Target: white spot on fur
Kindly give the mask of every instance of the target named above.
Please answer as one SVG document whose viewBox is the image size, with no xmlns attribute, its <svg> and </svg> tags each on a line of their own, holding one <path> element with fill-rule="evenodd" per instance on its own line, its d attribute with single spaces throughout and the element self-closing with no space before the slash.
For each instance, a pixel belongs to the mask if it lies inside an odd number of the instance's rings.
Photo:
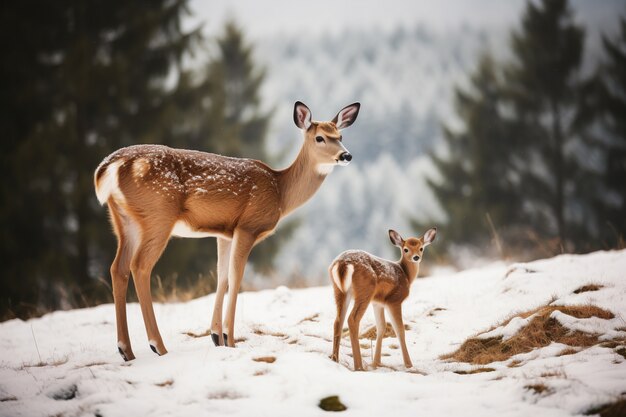
<svg viewBox="0 0 626 417">
<path fill-rule="evenodd" d="M 96 195 L 101 205 L 104 205 L 111 195 L 115 199 L 124 202 L 124 196 L 119 188 L 118 177 L 118 173 L 119 167 L 125 162 L 122 160 L 117 160 L 107 166 L 104 173 L 96 185 Z"/>
<path fill-rule="evenodd" d="M 139 158 L 134 161 L 133 162 L 132 169 L 133 175 L 135 179 L 142 178 L 148 172 L 150 168 L 150 164 L 148 159 L 144 158 Z"/>
<path fill-rule="evenodd" d="M 201 238 L 213 236 L 212 234 L 195 230 L 190 227 L 189 224 L 182 220 L 178 220 L 175 224 L 171 234 L 173 236 L 189 238 Z"/>
<path fill-rule="evenodd" d="M 343 286 L 341 282 L 341 278 L 338 271 L 339 264 L 338 262 L 333 265 L 331 271 L 331 275 L 333 280 L 336 285 L 343 293 L 347 293 L 347 291 L 351 288 L 352 282 L 352 278 L 354 270 L 354 265 L 350 264 L 347 264 L 346 273 L 344 277 Z"/>
<path fill-rule="evenodd" d="M 316 165 L 316 171 L 321 175 L 326 175 L 330 174 L 333 170 L 335 166 L 335 164 L 321 163 Z"/>
<path fill-rule="evenodd" d="M 342 287 L 341 288 L 340 278 L 338 272 L 338 267 L 339 263 L 335 263 L 332 268 L 331 271 L 331 275 L 332 279 L 337 287 L 337 288 L 341 289 Z"/>
<path fill-rule="evenodd" d="M 352 284 L 352 278 L 354 270 L 354 266 L 352 264 L 348 264 L 347 266 L 347 270 L 343 284 L 343 291 L 344 293 L 348 291 L 351 288 Z"/>
</svg>

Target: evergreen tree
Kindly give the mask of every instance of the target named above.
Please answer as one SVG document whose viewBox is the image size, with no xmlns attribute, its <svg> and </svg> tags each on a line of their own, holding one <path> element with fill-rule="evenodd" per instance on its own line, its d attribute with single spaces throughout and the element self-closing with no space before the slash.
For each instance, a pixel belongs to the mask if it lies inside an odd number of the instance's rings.
<svg viewBox="0 0 626 417">
<path fill-rule="evenodd" d="M 443 180 L 428 179 L 429 183 L 440 203 L 447 210 L 448 222 L 445 227 L 447 241 L 460 242 L 484 243 L 489 237 L 493 227 L 499 228 L 519 220 L 521 205 L 520 196 L 514 192 L 516 178 L 511 171 L 513 155 L 512 149 L 515 145 L 511 140 L 511 124 L 504 116 L 502 106 L 503 99 L 497 68 L 489 55 L 483 55 L 476 71 L 471 77 L 471 87 L 467 90 L 457 88 L 455 92 L 455 109 L 464 126 L 460 131 L 444 125 L 445 156 L 430 154 Z"/>
<path fill-rule="evenodd" d="M 513 32 L 511 44 L 514 59 L 507 69 L 505 78 L 508 100 L 520 125 L 514 131 L 517 143 L 524 144 L 524 163 L 516 166 L 522 180 L 518 192 L 524 195 L 528 203 L 528 220 L 539 234 L 548 237 L 556 235 L 561 245 L 565 245 L 568 238 L 575 239 L 574 228 L 580 228 L 582 219 L 574 216 L 575 207 L 584 200 L 576 197 L 577 190 L 575 178 L 579 169 L 575 154 L 571 151 L 579 137 L 580 132 L 574 122 L 576 109 L 577 97 L 581 90 L 579 73 L 583 51 L 584 31 L 574 21 L 566 0 L 543 0 L 537 4 L 529 1 L 522 19 L 520 32 Z"/>
<path fill-rule="evenodd" d="M 159 118 L 170 93 L 164 87 L 164 80 L 197 38 L 197 32 L 183 33 L 180 26 L 181 17 L 185 13 L 187 0 L 142 2 L 61 0 L 45 3 L 19 0 L 3 2 L 1 18 L 3 53 L 1 96 L 4 110 L 0 120 L 7 144 L 2 156 L 2 176 L 0 221 L 3 271 L 0 306 L 4 314 L 9 310 L 19 315 L 37 303 L 56 308 L 63 299 L 75 300 L 92 296 L 95 277 L 109 275 L 100 267 L 113 257 L 115 244 L 103 209 L 97 205 L 93 190 L 93 171 L 103 156 L 122 145 L 160 140 L 153 121 Z"/>
<path fill-rule="evenodd" d="M 620 31 L 613 40 L 607 36 L 603 36 L 605 59 L 598 70 L 596 76 L 586 84 L 586 90 L 577 121 L 588 130 L 587 137 L 596 151 L 600 151 L 600 169 L 590 170 L 586 175 L 594 181 L 590 188 L 598 219 L 594 234 L 605 247 L 624 246 L 626 242 L 626 19 L 620 18 Z"/>
</svg>

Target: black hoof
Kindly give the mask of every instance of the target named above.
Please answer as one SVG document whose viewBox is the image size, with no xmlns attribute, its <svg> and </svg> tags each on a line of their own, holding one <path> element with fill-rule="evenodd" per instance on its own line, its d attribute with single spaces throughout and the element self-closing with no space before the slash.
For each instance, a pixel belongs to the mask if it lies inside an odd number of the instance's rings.
<svg viewBox="0 0 626 417">
<path fill-rule="evenodd" d="M 214 333 L 211 333 L 211 338 L 215 346 L 220 346 L 219 343 L 219 338 L 218 334 Z M 224 346 L 225 345 L 226 347 L 228 342 L 228 338 L 227 334 L 223 333 Z"/>
<path fill-rule="evenodd" d="M 151 350 L 159 356 L 161 356 L 161 354 L 159 353 L 154 345 L 150 344 L 150 346 Z"/>
<path fill-rule="evenodd" d="M 129 361 L 129 360 L 124 352 L 121 347 L 118 347 L 118 351 L 122 357 L 124 361 Z"/>
</svg>

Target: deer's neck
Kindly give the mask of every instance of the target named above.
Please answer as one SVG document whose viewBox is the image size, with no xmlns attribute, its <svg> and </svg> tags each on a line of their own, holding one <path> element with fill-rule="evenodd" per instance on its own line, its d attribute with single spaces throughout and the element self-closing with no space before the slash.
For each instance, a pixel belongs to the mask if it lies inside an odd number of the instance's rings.
<svg viewBox="0 0 626 417">
<path fill-rule="evenodd" d="M 419 270 L 419 264 L 414 262 L 405 261 L 403 257 L 398 261 L 398 263 L 401 267 L 405 273 L 408 279 L 409 284 L 410 284 L 414 281 L 418 274 Z"/>
<path fill-rule="evenodd" d="M 297 157 L 289 167 L 283 170 L 278 172 L 278 180 L 281 193 L 281 215 L 285 216 L 303 204 L 314 195 L 326 177 L 326 174 L 320 172 L 303 147 Z"/>
</svg>

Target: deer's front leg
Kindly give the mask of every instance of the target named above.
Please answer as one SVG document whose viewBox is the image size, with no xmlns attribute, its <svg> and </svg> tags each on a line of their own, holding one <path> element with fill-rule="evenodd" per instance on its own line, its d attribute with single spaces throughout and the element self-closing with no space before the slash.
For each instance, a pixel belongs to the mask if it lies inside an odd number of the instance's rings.
<svg viewBox="0 0 626 417">
<path fill-rule="evenodd" d="M 392 305 L 388 306 L 388 308 L 391 318 L 392 325 L 400 343 L 401 348 L 405 367 L 410 368 L 412 367 L 412 365 L 406 345 L 405 338 L 405 331 L 403 323 L 402 315 L 401 304 L 396 305 Z"/>
<path fill-rule="evenodd" d="M 386 327 L 384 312 L 384 306 L 375 304 L 373 306 L 376 323 L 376 333 L 377 335 L 373 366 L 377 367 L 381 365 L 381 359 L 382 341 L 385 333 Z"/>
<path fill-rule="evenodd" d="M 218 238 L 217 241 L 218 259 L 217 266 L 217 285 L 212 319 L 211 324 L 211 337 L 216 346 L 224 346 L 225 344 L 222 322 L 223 316 L 223 305 L 224 297 L 228 287 L 228 273 L 230 257 L 231 241 L 223 238 Z"/>
<path fill-rule="evenodd" d="M 227 346 L 234 347 L 235 336 L 234 331 L 234 326 L 236 309 L 236 305 L 238 293 L 243 276 L 247 260 L 256 238 L 251 234 L 240 231 L 235 231 L 231 245 L 228 277 L 229 295 L 229 299 L 226 320 L 226 325 L 228 329 L 228 337 Z"/>
</svg>

